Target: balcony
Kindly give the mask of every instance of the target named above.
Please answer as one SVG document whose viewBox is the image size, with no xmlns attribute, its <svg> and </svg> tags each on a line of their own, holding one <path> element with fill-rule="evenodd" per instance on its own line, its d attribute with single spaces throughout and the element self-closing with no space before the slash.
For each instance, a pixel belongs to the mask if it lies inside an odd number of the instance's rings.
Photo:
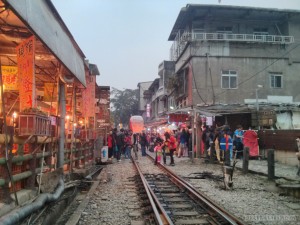
<svg viewBox="0 0 300 225">
<path fill-rule="evenodd" d="M 233 42 L 256 43 L 282 44 L 289 44 L 294 43 L 294 37 L 292 36 L 267 35 L 244 34 L 219 33 L 208 33 L 196 32 L 190 33 L 185 31 L 180 37 L 176 37 L 174 42 L 171 47 L 170 52 L 170 60 L 177 60 L 184 50 L 187 44 L 191 41 L 218 41 L 218 42 L 222 41 Z"/>
<path fill-rule="evenodd" d="M 164 91 L 164 87 L 163 86 L 159 87 L 159 88 L 152 96 L 151 101 L 153 102 L 154 101 L 159 97 L 165 94 Z"/>
</svg>

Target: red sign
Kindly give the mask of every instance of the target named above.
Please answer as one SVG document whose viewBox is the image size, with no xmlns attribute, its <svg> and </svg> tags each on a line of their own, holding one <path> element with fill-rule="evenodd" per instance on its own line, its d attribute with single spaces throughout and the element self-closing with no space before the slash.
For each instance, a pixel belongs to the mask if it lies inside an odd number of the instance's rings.
<svg viewBox="0 0 300 225">
<path fill-rule="evenodd" d="M 20 100 L 20 109 L 21 111 L 25 109 L 26 108 L 36 107 L 35 88 L 34 64 L 35 52 L 35 37 L 33 36 L 24 41 L 19 45 L 16 47 L 17 52 L 18 72 L 19 76 L 20 88 L 19 92 Z"/>
<path fill-rule="evenodd" d="M 5 90 L 19 90 L 18 73 L 18 67 L 14 66 L 1 66 L 2 72 L 2 77 L 3 83 L 5 87 Z"/>
<path fill-rule="evenodd" d="M 187 121 L 189 116 L 187 115 L 189 114 L 169 114 L 169 122 L 185 122 Z"/>
<path fill-rule="evenodd" d="M 94 117 L 95 115 L 95 88 L 96 80 L 93 76 L 87 75 L 86 78 L 86 89 L 83 90 L 82 95 L 82 112 L 84 117 Z"/>
</svg>

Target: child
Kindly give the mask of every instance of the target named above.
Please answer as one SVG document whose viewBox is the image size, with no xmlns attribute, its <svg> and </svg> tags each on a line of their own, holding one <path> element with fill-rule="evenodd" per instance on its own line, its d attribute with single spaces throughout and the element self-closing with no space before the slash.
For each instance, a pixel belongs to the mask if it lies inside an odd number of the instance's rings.
<svg viewBox="0 0 300 225">
<path fill-rule="evenodd" d="M 161 163 L 162 148 L 161 143 L 162 142 L 156 142 L 156 146 L 154 147 L 154 151 L 156 154 L 156 163 Z"/>
</svg>

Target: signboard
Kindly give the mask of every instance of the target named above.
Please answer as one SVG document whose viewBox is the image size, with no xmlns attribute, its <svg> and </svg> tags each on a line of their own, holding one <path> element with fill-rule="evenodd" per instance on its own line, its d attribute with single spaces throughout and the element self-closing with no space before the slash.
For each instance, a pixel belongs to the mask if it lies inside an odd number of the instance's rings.
<svg viewBox="0 0 300 225">
<path fill-rule="evenodd" d="M 188 114 L 169 114 L 169 122 L 185 122 L 187 121 L 189 117 Z"/>
<path fill-rule="evenodd" d="M 12 90 L 19 90 L 18 72 L 18 67 L 14 66 L 1 66 L 2 75 L 3 85 L 4 83 L 5 90 L 11 91 Z"/>
<path fill-rule="evenodd" d="M 94 117 L 95 115 L 95 106 L 94 108 L 95 102 L 95 80 L 93 76 L 87 75 L 89 76 L 86 76 L 87 87 L 83 90 L 82 95 L 82 112 L 84 117 Z"/>
<path fill-rule="evenodd" d="M 43 100 L 47 102 L 56 102 L 57 100 L 58 93 L 57 88 L 57 84 L 53 83 L 44 83 L 44 95 Z"/>
<path fill-rule="evenodd" d="M 35 88 L 34 64 L 35 62 L 34 57 L 35 59 L 35 37 L 33 36 L 24 41 L 16 47 L 17 53 L 18 71 L 18 75 L 20 87 L 19 91 L 20 101 L 20 111 L 24 110 L 26 108 L 36 107 Z"/>
<path fill-rule="evenodd" d="M 149 103 L 148 105 L 147 103 L 146 108 L 146 117 L 150 117 L 150 108 L 151 108 Z"/>
<path fill-rule="evenodd" d="M 110 123 L 100 123 L 99 126 L 101 127 L 105 127 L 110 126 Z"/>
</svg>

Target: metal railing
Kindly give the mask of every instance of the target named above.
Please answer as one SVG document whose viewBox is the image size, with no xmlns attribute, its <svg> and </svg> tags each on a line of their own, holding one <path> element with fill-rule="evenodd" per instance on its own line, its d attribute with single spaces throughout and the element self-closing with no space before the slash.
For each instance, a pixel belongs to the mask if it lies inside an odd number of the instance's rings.
<svg viewBox="0 0 300 225">
<path fill-rule="evenodd" d="M 283 44 L 289 44 L 294 43 L 294 36 L 265 35 L 249 34 L 242 34 L 220 33 L 210 33 L 194 32 L 190 33 L 185 31 L 182 35 L 177 35 L 171 47 L 170 52 L 170 60 L 176 61 L 183 51 L 188 43 L 191 41 L 218 41 L 218 42 L 222 41 L 233 42 L 256 43 L 260 43 Z"/>
</svg>

